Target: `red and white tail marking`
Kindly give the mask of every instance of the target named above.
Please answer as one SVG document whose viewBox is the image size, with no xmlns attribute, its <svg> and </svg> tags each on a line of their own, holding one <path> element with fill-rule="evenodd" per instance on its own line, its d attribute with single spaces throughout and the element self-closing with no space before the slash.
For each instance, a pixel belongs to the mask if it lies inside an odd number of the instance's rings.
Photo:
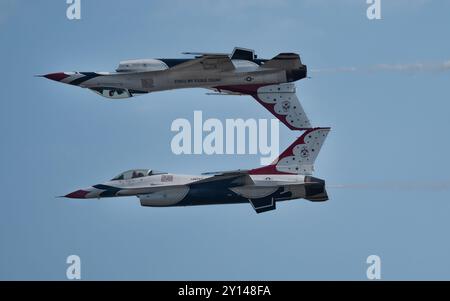
<svg viewBox="0 0 450 301">
<path fill-rule="evenodd" d="M 227 91 L 243 94 L 250 95 L 258 101 L 263 106 L 291 130 L 303 130 L 312 128 L 310 122 L 296 95 L 296 89 L 294 83 L 284 83 L 282 84 L 269 85 L 265 84 L 261 85 L 260 84 L 228 86 L 219 86 L 214 88 L 220 92 Z"/>
<path fill-rule="evenodd" d="M 314 163 L 321 148 L 331 128 L 314 128 L 306 131 L 292 144 L 271 164 L 267 166 L 251 170 L 250 170 L 249 174 L 294 174 L 311 175 L 314 169 Z"/>
</svg>

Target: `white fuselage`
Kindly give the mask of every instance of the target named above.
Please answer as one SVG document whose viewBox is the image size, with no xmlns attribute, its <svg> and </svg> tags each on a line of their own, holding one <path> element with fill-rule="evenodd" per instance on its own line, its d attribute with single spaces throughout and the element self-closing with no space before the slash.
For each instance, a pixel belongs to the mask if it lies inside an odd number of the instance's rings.
<svg viewBox="0 0 450 301">
<path fill-rule="evenodd" d="M 286 73 L 284 70 L 267 68 L 262 68 L 254 62 L 241 60 L 232 60 L 235 69 L 230 71 L 212 70 L 173 70 L 163 63 L 152 65 L 148 64 L 137 71 L 134 68 L 129 71 L 123 68 L 119 69 L 124 71 L 113 73 L 99 73 L 103 75 L 83 82 L 79 86 L 86 88 L 109 87 L 109 88 L 126 89 L 149 92 L 186 88 L 193 88 L 197 87 L 210 88 L 221 86 L 246 85 L 252 84 L 283 83 L 287 82 Z M 73 80 L 73 77 L 67 80 Z"/>
<path fill-rule="evenodd" d="M 136 196 L 140 198 L 142 204 L 146 206 L 174 206 L 185 198 L 189 193 L 191 189 L 191 184 L 214 177 L 213 175 L 179 175 L 166 173 L 125 180 L 116 180 L 110 181 L 84 189 L 83 190 L 88 192 L 83 198 L 102 198 L 103 191 L 114 188 L 115 192 L 114 195 L 108 195 L 109 197 L 116 196 Z M 281 187 L 283 187 L 294 194 L 290 198 L 299 198 L 304 197 L 304 192 L 305 176 L 301 175 L 249 175 L 254 184 L 234 187 L 224 188 L 246 199 L 261 198 L 272 194 Z M 208 184 L 206 183 L 201 187 L 205 187 L 205 195 L 212 192 L 207 188 Z M 211 194 L 211 198 L 216 197 Z"/>
</svg>

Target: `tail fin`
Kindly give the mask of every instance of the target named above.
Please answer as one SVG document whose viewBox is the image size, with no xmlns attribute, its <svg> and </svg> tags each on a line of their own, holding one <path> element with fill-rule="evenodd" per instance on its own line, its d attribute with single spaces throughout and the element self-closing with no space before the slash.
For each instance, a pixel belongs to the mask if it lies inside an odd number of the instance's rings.
<svg viewBox="0 0 450 301">
<path fill-rule="evenodd" d="M 294 174 L 311 175 L 314 169 L 314 163 L 321 148 L 331 128 L 314 128 L 308 130 L 283 152 L 274 162 L 267 166 L 255 169 L 249 171 L 249 174 Z"/>
</svg>

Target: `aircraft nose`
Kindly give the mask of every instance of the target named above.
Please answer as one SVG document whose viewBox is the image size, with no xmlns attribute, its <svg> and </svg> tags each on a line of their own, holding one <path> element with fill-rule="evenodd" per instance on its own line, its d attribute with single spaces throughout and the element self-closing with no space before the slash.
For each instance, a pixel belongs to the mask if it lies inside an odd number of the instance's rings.
<svg viewBox="0 0 450 301">
<path fill-rule="evenodd" d="M 63 196 L 67 198 L 78 199 L 82 199 L 86 198 L 86 195 L 90 192 L 86 190 L 78 190 Z"/>
<path fill-rule="evenodd" d="M 60 73 L 52 73 L 44 75 L 42 76 L 44 77 L 51 80 L 58 81 L 58 82 L 61 81 L 69 76 L 69 75 L 66 74 L 62 72 L 58 72 Z"/>
</svg>

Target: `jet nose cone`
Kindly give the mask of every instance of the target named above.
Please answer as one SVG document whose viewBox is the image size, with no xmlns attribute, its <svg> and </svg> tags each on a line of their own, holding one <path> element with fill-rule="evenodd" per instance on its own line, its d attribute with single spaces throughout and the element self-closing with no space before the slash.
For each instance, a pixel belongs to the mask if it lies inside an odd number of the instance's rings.
<svg viewBox="0 0 450 301">
<path fill-rule="evenodd" d="M 62 72 L 58 72 L 60 73 L 52 73 L 44 75 L 42 76 L 44 77 L 51 80 L 58 81 L 58 82 L 70 76 Z"/>
<path fill-rule="evenodd" d="M 77 199 L 82 199 L 86 198 L 86 196 L 89 192 L 90 191 L 82 190 L 77 190 L 77 191 L 70 193 L 64 196 L 64 197 L 68 198 Z"/>
</svg>

